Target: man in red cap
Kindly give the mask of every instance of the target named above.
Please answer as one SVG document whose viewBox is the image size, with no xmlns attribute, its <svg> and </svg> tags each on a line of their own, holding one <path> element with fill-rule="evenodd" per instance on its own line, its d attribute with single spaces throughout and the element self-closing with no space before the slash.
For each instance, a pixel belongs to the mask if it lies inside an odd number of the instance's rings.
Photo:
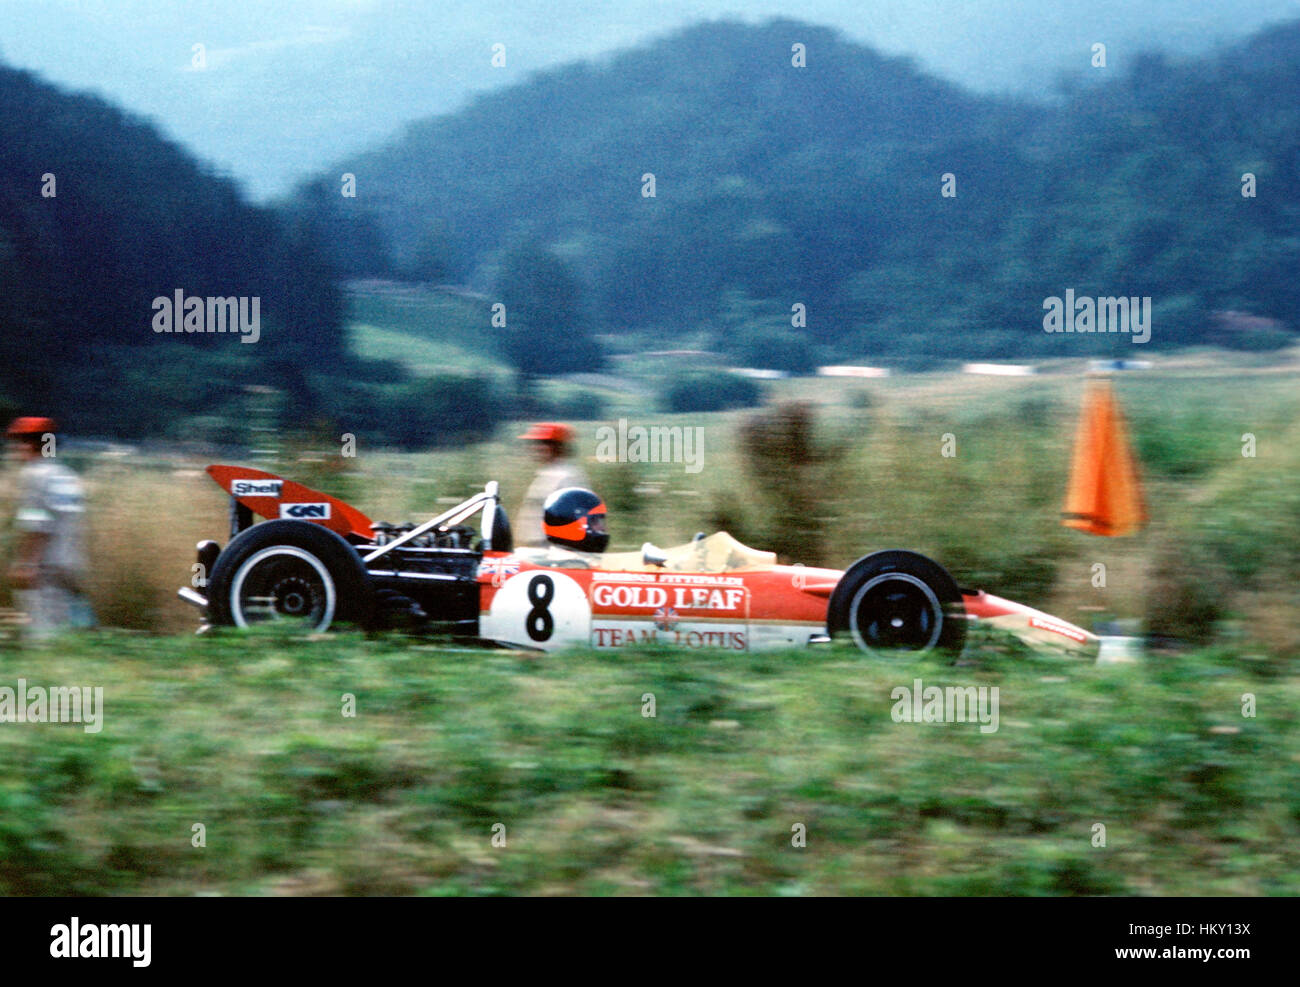
<svg viewBox="0 0 1300 987">
<path fill-rule="evenodd" d="M 582 470 L 569 456 L 573 433 L 570 427 L 561 423 L 543 422 L 533 424 L 520 438 L 533 444 L 539 467 L 537 474 L 528 489 L 513 528 L 517 544 L 529 547 L 546 547 L 548 543 L 543 528 L 543 506 L 547 498 L 555 491 L 571 487 L 589 487 L 588 481 Z"/>
<path fill-rule="evenodd" d="M 18 607 L 27 614 L 26 636 L 30 639 L 42 639 L 67 628 L 93 626 L 94 618 L 84 594 L 85 553 L 83 545 L 84 494 L 81 482 L 71 470 L 55 458 L 55 423 L 49 418 L 23 417 L 12 422 L 6 432 L 12 456 L 20 462 L 17 520 L 18 545 L 7 575 Z"/>
</svg>

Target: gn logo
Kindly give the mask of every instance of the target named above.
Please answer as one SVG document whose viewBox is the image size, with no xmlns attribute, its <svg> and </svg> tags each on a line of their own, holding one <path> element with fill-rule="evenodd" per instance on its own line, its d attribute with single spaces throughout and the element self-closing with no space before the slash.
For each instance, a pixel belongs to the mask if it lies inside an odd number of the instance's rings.
<svg viewBox="0 0 1300 987">
<path fill-rule="evenodd" d="M 323 503 L 303 503 L 281 504 L 280 517 L 284 518 L 313 520 L 326 519 L 330 518 L 330 505 L 327 501 Z"/>
</svg>

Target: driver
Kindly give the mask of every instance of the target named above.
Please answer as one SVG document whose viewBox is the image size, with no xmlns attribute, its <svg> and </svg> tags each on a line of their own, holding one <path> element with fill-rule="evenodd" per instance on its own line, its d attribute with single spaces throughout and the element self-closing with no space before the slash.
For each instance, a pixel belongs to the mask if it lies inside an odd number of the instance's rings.
<svg viewBox="0 0 1300 987">
<path fill-rule="evenodd" d="M 588 568 L 597 566 L 610 540 L 606 525 L 607 509 L 600 497 L 591 490 L 580 487 L 567 487 L 556 491 L 546 498 L 542 511 L 542 527 L 550 546 L 543 550 L 534 550 L 540 557 L 530 560 L 538 564 L 565 567 Z"/>
</svg>

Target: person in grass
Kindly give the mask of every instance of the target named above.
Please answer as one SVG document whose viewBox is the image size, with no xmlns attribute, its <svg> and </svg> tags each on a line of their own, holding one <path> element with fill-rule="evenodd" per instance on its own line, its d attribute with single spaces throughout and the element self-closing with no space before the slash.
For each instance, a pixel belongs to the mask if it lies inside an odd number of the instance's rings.
<svg viewBox="0 0 1300 987">
<path fill-rule="evenodd" d="M 543 527 L 544 506 L 549 496 L 559 490 L 572 487 L 586 488 L 589 484 L 580 466 L 570 456 L 573 432 L 569 426 L 561 423 L 543 422 L 532 425 L 520 438 L 531 443 L 539 465 L 538 471 L 527 491 L 514 528 L 517 543 L 524 547 L 546 547 L 549 543 Z"/>
<path fill-rule="evenodd" d="M 49 418 L 23 417 L 11 423 L 6 433 L 12 458 L 19 463 L 17 510 L 15 524 L 18 535 L 16 551 L 7 573 L 17 607 L 27 616 L 23 635 L 29 640 L 41 640 L 63 630 L 93 626 L 95 620 L 83 588 L 87 566 L 83 534 L 85 508 L 83 486 L 74 472 L 55 458 L 55 423 Z"/>
</svg>

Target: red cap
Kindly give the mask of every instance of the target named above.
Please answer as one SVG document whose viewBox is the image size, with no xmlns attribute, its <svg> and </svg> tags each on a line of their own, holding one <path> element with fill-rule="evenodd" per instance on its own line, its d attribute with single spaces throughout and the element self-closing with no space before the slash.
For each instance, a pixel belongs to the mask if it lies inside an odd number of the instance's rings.
<svg viewBox="0 0 1300 987">
<path fill-rule="evenodd" d="M 15 419 L 9 426 L 6 433 L 8 437 L 17 437 L 31 435 L 39 435 L 57 431 L 54 420 L 46 417 L 27 416 Z"/>
<path fill-rule="evenodd" d="M 573 431 L 569 426 L 562 423 L 546 422 L 532 424 L 526 432 L 518 437 L 521 439 L 538 441 L 567 442 L 573 438 Z"/>
</svg>

